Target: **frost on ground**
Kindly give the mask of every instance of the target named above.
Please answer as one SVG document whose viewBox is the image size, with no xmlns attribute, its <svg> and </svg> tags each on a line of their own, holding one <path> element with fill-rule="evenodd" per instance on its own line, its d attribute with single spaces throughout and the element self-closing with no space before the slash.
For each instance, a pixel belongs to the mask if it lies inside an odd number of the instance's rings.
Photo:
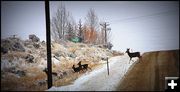
<svg viewBox="0 0 180 92">
<path fill-rule="evenodd" d="M 107 64 L 108 63 L 104 62 L 104 65 L 95 70 L 85 74 L 76 80 L 75 80 L 73 84 L 65 86 L 57 87 L 52 87 L 47 91 L 115 91 L 118 84 L 125 75 L 128 70 L 129 70 L 130 66 L 134 64 L 137 59 L 138 58 L 133 58 L 134 61 L 131 61 L 129 65 L 129 58 L 127 54 L 120 56 L 113 57 L 109 59 L 109 71 L 110 73 L 108 77 L 107 70 Z"/>
<path fill-rule="evenodd" d="M 46 90 L 47 86 L 46 82 L 47 76 L 45 72 L 43 70 L 47 67 L 47 63 L 46 42 L 44 41 L 40 41 L 40 40 L 37 36 L 33 35 L 29 35 L 29 39 L 23 40 L 21 38 L 17 37 L 10 37 L 3 39 L 1 39 L 1 90 L 6 91 L 37 91 Z M 72 66 L 75 65 L 80 61 L 82 61 L 82 64 L 87 64 L 93 69 L 104 61 L 104 58 L 108 57 L 112 57 L 121 55 L 125 54 L 118 51 L 111 50 L 106 47 L 102 44 L 96 44 L 74 43 L 70 41 L 67 41 L 61 40 L 58 42 L 51 41 L 52 61 L 52 72 L 58 73 L 56 74 L 58 75 L 53 77 L 53 85 L 56 86 L 61 86 L 70 84 L 73 81 L 83 74 L 83 73 L 78 74 L 73 72 Z"/>
</svg>

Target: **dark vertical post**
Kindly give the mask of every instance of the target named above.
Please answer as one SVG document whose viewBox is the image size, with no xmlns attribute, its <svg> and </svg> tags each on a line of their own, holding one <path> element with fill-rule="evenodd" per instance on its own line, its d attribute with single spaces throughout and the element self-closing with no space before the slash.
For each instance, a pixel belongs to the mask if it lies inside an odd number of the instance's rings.
<svg viewBox="0 0 180 92">
<path fill-rule="evenodd" d="M 47 80 L 48 78 L 48 89 L 52 87 L 52 68 L 51 53 L 51 44 L 50 29 L 50 16 L 49 1 L 47 0 L 45 0 L 45 10 L 46 24 L 46 35 L 47 49 L 47 62 L 48 74 L 47 78 L 48 76 Z"/>
<path fill-rule="evenodd" d="M 107 47 L 107 27 L 106 29 L 107 26 L 106 21 L 104 25 L 105 29 L 105 43 Z"/>
<path fill-rule="evenodd" d="M 108 58 L 107 59 L 107 66 L 108 76 L 109 74 L 109 69 Z"/>
</svg>

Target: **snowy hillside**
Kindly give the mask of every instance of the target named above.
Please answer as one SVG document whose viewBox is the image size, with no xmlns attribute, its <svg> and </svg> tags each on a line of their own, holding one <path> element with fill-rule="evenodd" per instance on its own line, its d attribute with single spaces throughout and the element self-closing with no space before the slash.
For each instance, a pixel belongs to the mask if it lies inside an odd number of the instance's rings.
<svg viewBox="0 0 180 92">
<path fill-rule="evenodd" d="M 31 91 L 38 90 L 36 91 L 42 90 L 46 90 L 47 88 L 47 76 L 45 72 L 43 72 L 47 65 L 46 46 L 46 42 L 44 41 L 40 41 L 40 39 L 35 35 L 29 35 L 29 39 L 25 40 L 23 40 L 17 37 L 10 37 L 5 39 L 1 39 L 1 86 L 2 90 L 13 90 L 20 91 L 33 90 Z M 89 67 L 93 68 L 92 69 L 92 70 L 96 67 L 100 65 L 105 61 L 104 58 L 108 57 L 112 57 L 120 55 L 123 55 L 123 53 L 107 49 L 108 48 L 103 47 L 103 45 L 98 45 L 79 43 L 75 43 L 68 41 L 60 41 L 59 43 L 53 42 L 51 42 L 52 60 L 52 72 L 56 73 L 57 75 L 53 77 L 53 85 L 56 86 L 61 86 L 70 84 L 72 82 L 83 74 L 83 73 L 78 74 L 73 71 L 72 67 L 74 64 L 76 68 L 79 61 L 82 61 L 82 64 L 89 64 Z"/>
<path fill-rule="evenodd" d="M 113 57 L 109 59 L 110 64 L 109 62 L 110 71 L 109 69 L 110 73 L 108 77 L 107 70 L 107 65 L 106 61 L 104 61 L 104 65 L 95 70 L 94 70 L 89 73 L 87 73 L 82 76 L 76 80 L 75 81 L 73 84 L 65 86 L 57 87 L 53 87 L 48 90 L 49 91 L 115 91 L 118 84 L 125 75 L 128 70 L 129 70 L 131 66 L 135 64 L 137 60 L 137 58 L 133 58 L 134 62 L 130 62 L 130 65 L 129 62 L 129 58 L 127 54 L 126 54 L 122 56 Z"/>
</svg>

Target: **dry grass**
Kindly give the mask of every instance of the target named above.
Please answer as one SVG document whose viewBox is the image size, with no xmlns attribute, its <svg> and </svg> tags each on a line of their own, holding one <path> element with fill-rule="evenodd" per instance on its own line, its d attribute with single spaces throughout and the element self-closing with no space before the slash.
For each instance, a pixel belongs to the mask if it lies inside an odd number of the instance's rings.
<svg viewBox="0 0 180 92">
<path fill-rule="evenodd" d="M 28 54 L 24 52 L 12 51 L 7 54 L 3 55 L 4 58 L 7 58 L 12 61 L 16 58 L 25 58 L 27 55 Z M 2 55 L 2 54 L 1 53 L 1 55 Z"/>
<path fill-rule="evenodd" d="M 34 76 L 29 76 L 27 75 L 23 77 L 18 78 L 18 77 L 11 73 L 5 73 L 4 77 L 5 76 L 2 80 L 1 78 L 1 87 L 2 89 L 0 90 L 6 90 L 6 91 L 10 90 L 21 91 L 39 90 L 45 90 L 47 85 L 39 86 L 37 86 L 37 80 L 45 80 L 46 78 L 46 74 L 38 69 L 39 68 L 34 68 L 34 67 L 32 68 L 28 68 L 26 72 L 26 74 L 31 73 L 29 74 Z"/>
<path fill-rule="evenodd" d="M 68 49 L 70 52 L 75 53 L 75 51 L 78 49 L 74 47 L 72 47 Z"/>
<path fill-rule="evenodd" d="M 44 90 L 46 86 L 47 85 L 41 86 L 36 87 L 38 86 L 35 84 L 37 80 L 40 80 L 45 79 L 46 75 L 45 77 L 45 74 L 41 73 L 39 74 L 36 75 L 38 76 L 29 76 L 21 77 L 19 78 L 13 75 L 6 75 L 4 79 L 1 79 L 1 90 L 12 91 L 12 90 L 17 91 L 26 91 L 30 90 L 28 91 L 33 90 Z"/>
<path fill-rule="evenodd" d="M 12 91 L 12 90 L 17 91 L 38 91 L 47 90 L 47 83 L 46 83 L 43 85 L 38 85 L 37 82 L 39 80 L 44 80 L 44 82 L 47 78 L 47 75 L 41 70 L 38 68 L 34 66 L 30 67 L 27 67 L 26 69 L 26 73 L 27 75 L 23 77 L 18 78 L 13 74 L 5 73 L 4 75 L 6 76 L 2 79 L 1 80 L 1 90 Z M 76 62 L 66 62 L 62 63 L 53 68 L 53 72 L 57 72 L 59 70 L 63 71 L 67 71 L 68 75 L 61 79 L 60 79 L 53 81 L 53 86 L 62 86 L 71 84 L 78 78 L 83 74 L 83 72 L 79 73 L 74 73 L 74 71 L 72 69 L 72 65 L 74 64 L 78 65 L 77 64 Z M 85 61 L 83 62 L 82 60 L 82 64 L 87 63 L 88 63 L 91 69 L 95 69 L 97 67 L 101 65 L 101 64 L 90 63 L 90 62 Z"/>
<path fill-rule="evenodd" d="M 6 76 L 2 78 L 1 79 L 1 90 L 10 91 L 14 90 L 17 91 L 36 91 L 47 90 L 47 85 L 46 83 L 40 86 L 37 83 L 38 80 L 44 80 L 44 82 L 47 78 L 46 72 L 45 74 L 39 66 L 38 68 L 39 65 L 43 66 L 43 67 L 47 65 L 46 57 L 46 48 L 35 49 L 29 48 L 29 51 L 24 52 L 12 51 L 8 52 L 8 54 L 1 54 L 3 58 L 9 60 L 7 61 L 12 61 L 11 64 L 14 61 L 17 61 L 16 62 L 12 64 L 17 64 L 15 67 L 20 70 L 24 70 L 26 74 L 26 76 L 18 78 L 15 74 L 3 71 L 3 76 Z M 53 72 L 57 72 L 61 71 L 62 72 L 66 72 L 67 74 L 64 78 L 56 80 L 53 82 L 53 86 L 61 86 L 70 84 L 79 77 L 84 73 L 77 74 L 79 73 L 74 73 L 72 68 L 73 64 L 77 66 L 75 67 L 78 67 L 77 63 L 81 60 L 82 64 L 89 64 L 90 69 L 94 69 L 101 65 L 98 61 L 100 60 L 98 56 L 96 58 L 92 53 L 96 52 L 97 53 L 95 48 L 89 48 L 91 47 L 80 43 L 79 45 L 77 42 L 77 44 L 70 42 L 69 43 L 68 48 L 66 48 L 62 45 L 55 43 L 56 44 L 52 44 L 52 54 L 56 53 L 60 54 L 64 54 L 59 57 L 60 59 L 60 61 L 52 64 L 52 70 Z M 33 55 L 35 63 L 31 63 L 25 62 L 25 57 L 26 57 L 28 53 Z M 67 57 L 69 56 L 65 54 L 70 52 L 75 54 L 76 54 L 79 59 L 70 57 Z M 101 50 L 104 51 L 103 49 L 96 50 L 102 53 Z M 84 47 L 84 49 L 80 49 L 83 47 Z M 10 69 L 12 68 L 7 68 Z"/>
</svg>

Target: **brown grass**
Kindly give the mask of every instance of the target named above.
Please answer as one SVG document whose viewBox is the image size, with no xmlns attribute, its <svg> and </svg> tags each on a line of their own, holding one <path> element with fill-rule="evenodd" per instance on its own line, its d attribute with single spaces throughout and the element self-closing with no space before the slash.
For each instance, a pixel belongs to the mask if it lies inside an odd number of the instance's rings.
<svg viewBox="0 0 180 92">
<path fill-rule="evenodd" d="M 1 90 L 12 91 L 12 90 L 17 91 L 38 91 L 47 90 L 47 83 L 43 84 L 45 85 L 40 86 L 36 84 L 38 80 L 45 80 L 47 79 L 47 75 L 41 70 L 35 66 L 33 66 L 25 69 L 27 74 L 30 74 L 23 77 L 17 78 L 14 74 L 10 74 L 10 75 L 7 73 L 3 74 L 5 75 L 5 78 L 1 79 Z M 74 71 L 72 69 L 72 65 L 78 63 L 70 62 L 62 63 L 53 68 L 53 72 L 57 72 L 58 70 L 65 71 L 69 71 L 68 74 L 68 75 L 61 79 L 59 79 L 53 82 L 53 86 L 62 86 L 71 84 L 78 78 L 83 74 L 83 72 L 79 73 L 74 73 Z M 101 65 L 101 64 L 90 63 L 90 62 L 85 61 L 83 62 L 82 60 L 82 64 L 87 63 L 88 63 L 91 69 L 94 69 Z M 90 72 L 89 70 L 88 72 Z"/>
<path fill-rule="evenodd" d="M 1 79 L 1 87 L 2 89 L 0 90 L 6 90 L 6 91 L 10 90 L 21 91 L 40 90 L 44 90 L 46 89 L 46 85 L 40 86 L 38 86 L 35 84 L 37 80 L 41 80 L 46 79 L 46 75 L 45 73 L 41 71 L 36 68 L 29 68 L 26 73 L 30 73 L 34 75 L 35 76 L 26 76 L 18 78 L 19 77 L 17 77 L 13 74 L 5 73 L 5 78 Z"/>
<path fill-rule="evenodd" d="M 12 51 L 9 53 L 2 56 L 5 58 L 7 58 L 12 61 L 16 58 L 25 58 L 27 55 L 28 54 L 24 52 Z M 2 54 L 1 53 L 1 55 L 2 55 Z"/>
</svg>

